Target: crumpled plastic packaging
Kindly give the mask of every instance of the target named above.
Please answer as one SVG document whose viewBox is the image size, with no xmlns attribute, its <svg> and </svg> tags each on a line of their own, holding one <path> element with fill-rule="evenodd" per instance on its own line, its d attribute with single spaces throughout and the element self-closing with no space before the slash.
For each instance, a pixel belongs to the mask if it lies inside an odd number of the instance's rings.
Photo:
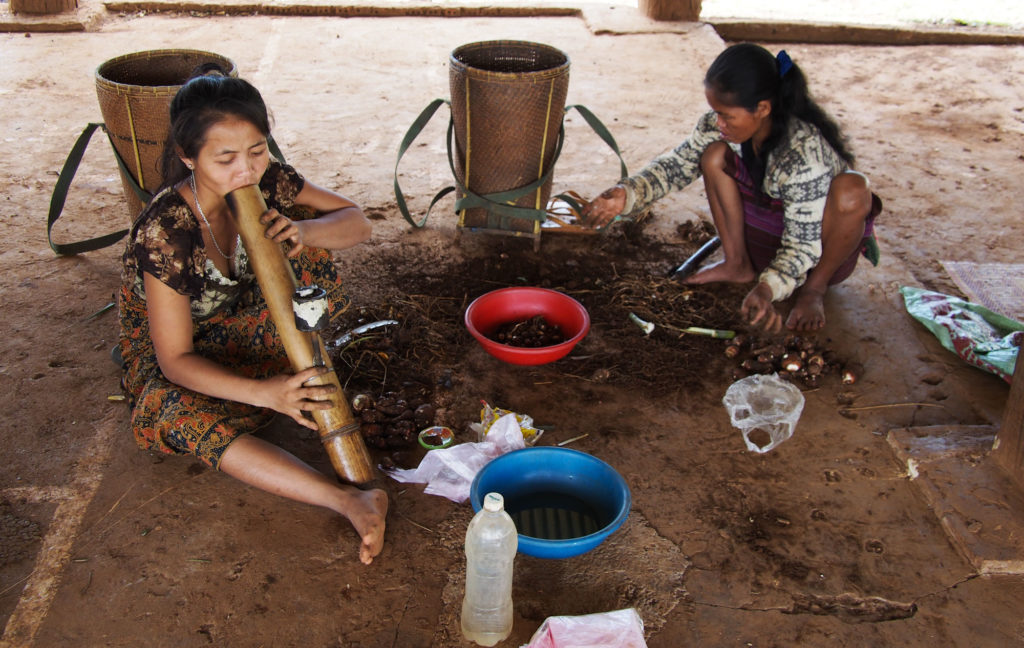
<svg viewBox="0 0 1024 648">
<path fill-rule="evenodd" d="M 479 441 L 486 440 L 488 432 L 494 423 L 503 416 L 510 414 L 514 414 L 521 430 L 526 445 L 533 446 L 541 437 L 544 431 L 534 427 L 532 418 L 527 415 L 512 412 L 509 410 L 493 407 L 485 401 L 481 401 L 483 405 L 480 413 L 481 423 L 472 423 L 469 427 L 477 432 Z"/>
<path fill-rule="evenodd" d="M 908 313 L 931 331 L 946 349 L 955 353 L 968 363 L 998 376 L 1011 384 L 1019 349 L 1024 339 L 1024 323 L 994 312 L 980 305 L 940 293 L 902 285 L 900 289 Z"/>
<path fill-rule="evenodd" d="M 482 467 L 496 457 L 511 451 L 525 447 L 524 439 L 515 415 L 510 413 L 497 419 L 490 427 L 486 441 L 459 444 L 446 448 L 429 451 L 416 469 L 392 469 L 388 474 L 397 481 L 407 483 L 427 483 L 423 493 L 442 496 L 459 503 L 464 502 L 469 498 L 473 479 Z"/>
<path fill-rule="evenodd" d="M 802 411 L 805 399 L 798 387 L 774 374 L 755 374 L 736 381 L 727 390 L 723 402 L 730 415 L 732 425 L 741 430 L 748 450 L 760 453 L 766 453 L 791 437 Z M 768 434 L 770 441 L 762 445 L 751 439 L 751 434 L 758 430 Z"/>
<path fill-rule="evenodd" d="M 615 611 L 577 616 L 562 616 L 548 617 L 534 634 L 529 643 L 520 648 L 646 648 L 642 619 L 633 607 Z"/>
</svg>

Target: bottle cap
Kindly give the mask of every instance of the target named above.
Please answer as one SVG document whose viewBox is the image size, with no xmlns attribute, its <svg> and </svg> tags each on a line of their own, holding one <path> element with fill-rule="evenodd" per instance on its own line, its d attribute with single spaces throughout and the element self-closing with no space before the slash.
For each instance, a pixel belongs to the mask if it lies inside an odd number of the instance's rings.
<svg viewBox="0 0 1024 648">
<path fill-rule="evenodd" d="M 486 495 L 483 502 L 483 508 L 488 511 L 495 512 L 503 510 L 503 496 L 499 493 L 492 492 Z"/>
</svg>

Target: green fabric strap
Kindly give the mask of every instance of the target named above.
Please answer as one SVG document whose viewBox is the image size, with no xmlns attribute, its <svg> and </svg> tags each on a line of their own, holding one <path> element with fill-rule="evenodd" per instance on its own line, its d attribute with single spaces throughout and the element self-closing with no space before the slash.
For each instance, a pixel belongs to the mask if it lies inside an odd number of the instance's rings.
<svg viewBox="0 0 1024 648">
<path fill-rule="evenodd" d="M 456 213 L 465 209 L 482 208 L 488 210 L 488 227 L 501 227 L 507 230 L 509 218 L 520 218 L 544 222 L 547 216 L 546 210 L 513 205 L 516 200 L 537 190 L 551 179 L 554 167 L 560 155 L 565 136 L 564 121 L 560 126 L 554 155 L 546 173 L 535 181 L 518 188 L 487 194 L 477 194 L 458 181 L 453 157 L 454 123 L 450 117 L 447 135 L 447 155 L 455 185 L 444 188 L 434 196 L 424 217 L 418 222 L 412 218 L 398 181 L 398 166 L 403 156 L 442 104 L 450 105 L 449 101 L 439 98 L 433 100 L 416 118 L 403 138 L 397 156 L 394 175 L 394 188 L 397 205 L 405 220 L 415 228 L 424 227 L 431 211 L 439 200 L 457 188 L 462 196 L 456 200 L 455 209 Z M 586 122 L 594 131 L 616 154 L 620 162 L 621 178 L 627 177 L 628 171 L 616 142 L 606 127 L 590 110 L 580 105 L 571 105 L 565 108 L 565 113 L 572 109 L 577 110 Z"/>
<path fill-rule="evenodd" d="M 591 128 L 615 153 L 619 160 L 620 164 L 620 179 L 625 179 L 628 175 L 628 170 L 615 140 L 608 129 L 604 125 L 590 110 L 581 105 L 575 104 L 566 107 L 565 110 L 566 115 L 571 109 L 577 110 Z"/>
<path fill-rule="evenodd" d="M 62 212 L 70 185 L 93 134 L 99 128 L 103 128 L 103 123 L 89 123 L 73 146 L 59 175 L 52 195 L 47 220 L 47 239 L 52 250 L 59 255 L 73 255 L 106 247 L 116 243 L 128 233 L 127 229 L 122 230 L 103 236 L 67 244 L 54 243 L 52 239 L 52 228 Z M 125 170 L 123 162 L 115 152 L 119 167 Z M 132 178 L 130 173 L 125 177 Z M 136 187 L 137 192 L 142 190 Z"/>
<path fill-rule="evenodd" d="M 425 126 L 430 120 L 442 104 L 450 104 L 447 100 L 439 98 L 433 100 L 420 114 L 411 125 L 402 140 L 399 149 L 395 165 L 393 186 L 397 205 L 405 220 L 414 227 L 421 228 L 425 225 L 431 209 L 442 197 L 453 191 L 455 187 L 447 187 L 436 194 L 429 207 L 427 213 L 418 223 L 414 221 L 410 213 L 403 193 L 400 188 L 398 177 L 398 167 L 402 157 Z M 450 124 L 449 134 L 452 128 Z"/>
<path fill-rule="evenodd" d="M 96 250 L 112 245 L 123 238 L 129 230 L 125 229 L 102 236 L 77 242 L 65 244 L 55 243 L 52 239 L 52 228 L 62 213 L 70 186 L 93 135 L 97 129 L 102 129 L 108 136 L 117 165 L 132 190 L 143 205 L 147 205 L 153 196 L 138 184 L 114 145 L 103 123 L 89 123 L 72 148 L 59 175 L 52 194 L 47 221 L 47 239 L 52 250 L 59 255 L 73 255 Z M 272 155 L 284 164 L 285 158 L 272 137 L 267 137 L 268 148 Z"/>
</svg>

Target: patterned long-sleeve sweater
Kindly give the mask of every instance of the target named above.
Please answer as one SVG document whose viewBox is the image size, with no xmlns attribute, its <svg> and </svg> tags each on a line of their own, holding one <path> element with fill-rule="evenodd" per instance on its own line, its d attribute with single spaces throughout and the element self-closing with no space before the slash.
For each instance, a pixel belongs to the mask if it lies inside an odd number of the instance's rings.
<svg viewBox="0 0 1024 648">
<path fill-rule="evenodd" d="M 766 194 L 782 201 L 784 208 L 784 227 L 779 251 L 769 266 L 762 271 L 758 279 L 770 287 L 774 301 L 786 299 L 805 279 L 807 274 L 819 261 L 821 254 L 821 232 L 825 202 L 832 179 L 849 168 L 847 162 L 835 152 L 816 127 L 795 118 L 790 121 L 787 134 L 768 155 L 762 189 Z M 672 191 L 682 189 L 701 176 L 700 157 L 710 144 L 722 139 L 716 124 L 716 113 L 710 111 L 701 117 L 690 137 L 671 151 L 657 157 L 637 174 L 622 181 L 627 193 L 624 215 L 634 214 Z M 739 144 L 729 144 L 739 154 Z"/>
</svg>

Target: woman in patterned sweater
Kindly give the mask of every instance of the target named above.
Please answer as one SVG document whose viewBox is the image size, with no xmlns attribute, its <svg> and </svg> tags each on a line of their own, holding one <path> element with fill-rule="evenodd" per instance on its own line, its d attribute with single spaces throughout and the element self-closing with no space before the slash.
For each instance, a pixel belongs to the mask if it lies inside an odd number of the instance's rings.
<svg viewBox="0 0 1024 648">
<path fill-rule="evenodd" d="M 177 92 L 170 106 L 171 129 L 163 162 L 165 185 L 136 219 L 125 251 L 119 303 L 121 330 L 119 349 L 125 365 L 123 386 L 131 406 L 131 427 L 139 446 L 166 453 L 189 455 L 252 486 L 302 502 L 322 506 L 347 518 L 360 536 L 359 559 L 369 564 L 383 547 L 387 498 L 381 489 L 364 490 L 338 483 L 283 449 L 251 434 L 280 412 L 307 428 L 318 429 L 308 412 L 332 407 L 327 399 L 334 386 L 307 386 L 305 382 L 328 369 L 312 368 L 293 374 L 224 198 L 229 191 L 257 183 L 270 209 L 261 217 L 268 237 L 287 246 L 294 272 L 302 285 L 315 283 L 327 290 L 332 321 L 348 304 L 329 251 L 352 247 L 370 236 L 370 224 L 359 207 L 349 199 L 307 181 L 291 167 L 272 158 L 268 152 L 269 117 L 261 95 L 249 82 L 215 73 L 194 77 Z M 300 218 L 293 207 L 305 207 L 310 218 Z"/>
<path fill-rule="evenodd" d="M 638 173 L 602 193 L 584 212 L 584 223 L 600 228 L 616 219 L 638 213 L 653 202 L 703 176 L 712 216 L 722 243 L 724 259 L 684 280 L 692 284 L 757 281 L 740 306 L 740 316 L 774 333 L 782 329 L 783 318 L 774 304 L 796 295 L 785 324 L 790 330 L 819 330 L 825 323 L 823 299 L 829 286 L 850 276 L 861 253 L 877 263 L 877 249 L 873 234 L 873 220 L 881 210 L 881 201 L 870 191 L 867 177 L 852 169 L 854 160 L 836 123 L 809 96 L 805 76 L 783 50 L 777 57 L 758 45 L 743 43 L 726 48 L 713 62 L 705 77 L 705 94 L 711 110 L 701 117 L 690 137 L 673 150 L 658 157 Z"/>
</svg>

